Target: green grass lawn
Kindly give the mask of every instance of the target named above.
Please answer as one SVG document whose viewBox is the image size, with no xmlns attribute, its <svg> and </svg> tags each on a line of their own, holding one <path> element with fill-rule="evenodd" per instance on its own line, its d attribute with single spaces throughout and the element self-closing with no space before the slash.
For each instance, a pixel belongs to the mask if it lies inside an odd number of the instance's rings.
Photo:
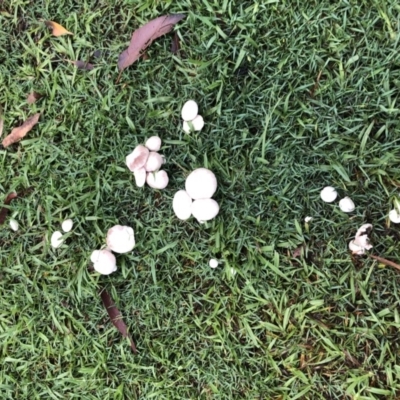
<svg viewBox="0 0 400 400">
<path fill-rule="evenodd" d="M 5 135 L 37 111 L 42 113 L 39 123 L 19 144 L 0 150 L 0 202 L 13 190 L 25 195 L 11 203 L 9 216 L 19 221 L 21 230 L 13 233 L 7 221 L 0 229 L 0 396 L 1 400 L 30 399 L 282 399 L 400 399 L 399 273 L 367 257 L 355 259 L 348 251 L 348 243 L 362 223 L 373 223 L 372 253 L 400 263 L 400 229 L 386 218 L 400 187 L 400 50 L 400 6 L 395 0 L 321 1 L 157 0 L 6 0 L 0 3 L 0 104 L 3 109 Z M 176 219 L 172 210 L 173 194 L 184 187 L 185 177 L 196 167 L 209 167 L 217 176 L 219 187 L 215 197 L 222 208 L 217 218 L 206 225 Z M 118 82 L 117 55 L 126 48 L 133 30 L 153 18 L 168 13 L 184 13 L 188 16 L 175 27 L 181 40 L 181 53 L 173 56 L 170 51 L 172 33 L 156 40 L 147 50 L 148 55 L 123 72 Z M 161 136 L 170 184 L 164 191 L 136 187 L 124 157 L 151 135 Z M 117 256 L 119 270 L 108 277 L 87 271 L 91 252 L 103 245 L 107 229 L 117 223 L 134 227 L 137 245 L 132 254 Z M 137 356 L 110 322 L 97 291 L 104 286 L 111 292 L 138 347 Z M 185 135 L 181 129 L 180 108 L 190 98 L 197 101 L 207 124 L 201 133 Z M 339 210 L 337 201 L 329 205 L 319 199 L 320 190 L 329 184 L 336 187 L 341 198 L 348 194 L 356 204 L 356 211 L 348 215 Z M 48 241 L 66 217 L 76 222 L 63 247 L 53 251 Z M 75 35 L 54 38 L 42 21 L 55 20 Z M 68 61 L 81 59 L 96 64 L 92 71 L 80 71 Z M 30 106 L 25 98 L 34 90 L 44 97 Z M 221 260 L 218 269 L 208 267 L 210 257 Z M 305 243 L 302 257 L 293 257 L 293 251 Z M 99 49 L 102 57 L 91 57 Z M 306 215 L 314 219 L 305 225 Z"/>
</svg>

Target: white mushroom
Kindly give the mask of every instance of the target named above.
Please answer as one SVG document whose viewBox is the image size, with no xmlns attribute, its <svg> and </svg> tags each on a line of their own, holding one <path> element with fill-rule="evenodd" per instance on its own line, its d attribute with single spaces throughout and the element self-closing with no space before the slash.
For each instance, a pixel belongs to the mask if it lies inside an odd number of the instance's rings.
<svg viewBox="0 0 400 400">
<path fill-rule="evenodd" d="M 107 233 L 106 243 L 108 248 L 113 251 L 117 253 L 126 253 L 132 251 L 135 245 L 135 241 L 134 232 L 132 228 L 127 226 L 116 225 L 109 229 Z"/>
<path fill-rule="evenodd" d="M 173 210 L 176 216 L 181 220 L 187 220 L 191 215 L 192 200 L 191 198 L 185 190 L 179 190 L 179 191 L 175 193 L 173 200 Z"/>
<path fill-rule="evenodd" d="M 204 120 L 202 116 L 201 115 L 197 115 L 192 121 L 183 121 L 183 128 L 184 132 L 189 133 L 190 133 L 191 129 L 190 124 L 192 124 L 194 131 L 201 131 L 204 126 Z"/>
<path fill-rule="evenodd" d="M 210 267 L 214 269 L 215 268 L 217 268 L 219 263 L 218 262 L 216 259 L 210 259 L 209 264 Z"/>
<path fill-rule="evenodd" d="M 151 172 L 156 171 L 160 168 L 163 163 L 163 158 L 159 153 L 152 151 L 149 154 L 149 156 L 145 165 L 145 169 L 147 172 Z"/>
<path fill-rule="evenodd" d="M 390 221 L 397 224 L 400 223 L 400 213 L 396 210 L 398 209 L 392 209 L 389 213 L 389 217 Z"/>
<path fill-rule="evenodd" d="M 368 234 L 372 229 L 372 225 L 370 224 L 363 224 L 358 230 L 355 236 L 355 239 L 350 242 L 349 244 L 349 248 L 352 252 L 354 254 L 358 255 L 362 255 L 366 252 L 365 251 L 370 249 L 373 247 L 370 243 L 369 241 Z"/>
<path fill-rule="evenodd" d="M 141 167 L 133 172 L 134 174 L 135 182 L 138 187 L 143 187 L 146 181 L 146 171 L 144 167 Z"/>
<path fill-rule="evenodd" d="M 138 169 L 142 167 L 146 164 L 148 156 L 149 156 L 149 149 L 146 147 L 142 145 L 138 145 L 126 158 L 126 163 L 129 169 L 133 172 Z"/>
<path fill-rule="evenodd" d="M 352 212 L 355 210 L 355 205 L 353 201 L 348 197 L 345 197 L 339 201 L 339 206 L 342 211 L 347 213 Z"/>
<path fill-rule="evenodd" d="M 306 217 L 305 217 L 304 221 L 306 222 L 304 223 L 309 223 L 313 218 L 313 217 L 308 216 Z"/>
<path fill-rule="evenodd" d="M 111 251 L 106 249 L 102 250 L 97 250 L 93 251 L 90 258 L 93 263 L 94 270 L 103 275 L 108 275 L 117 270 L 116 261 L 115 255 L 111 253 Z"/>
<path fill-rule="evenodd" d="M 63 231 L 67 233 L 68 232 L 70 232 L 73 226 L 73 222 L 72 219 L 68 219 L 64 221 L 63 221 L 61 226 Z"/>
<path fill-rule="evenodd" d="M 329 203 L 333 202 L 337 197 L 338 194 L 335 188 L 330 186 L 327 186 L 321 191 L 320 196 L 323 201 Z"/>
<path fill-rule="evenodd" d="M 56 231 L 52 234 L 51 239 L 51 245 L 54 249 L 59 248 L 63 243 L 62 234 L 60 231 Z"/>
<path fill-rule="evenodd" d="M 219 205 L 215 200 L 211 199 L 197 199 L 192 204 L 192 215 L 201 223 L 211 220 L 216 217 L 219 211 Z"/>
<path fill-rule="evenodd" d="M 215 192 L 217 188 L 217 180 L 213 172 L 208 169 L 204 168 L 198 168 L 189 174 L 186 180 L 185 187 L 187 192 L 191 198 L 195 200 L 200 199 L 208 199 L 212 197 Z"/>
<path fill-rule="evenodd" d="M 198 114 L 198 107 L 197 103 L 193 100 L 188 100 L 183 106 L 181 112 L 182 119 L 185 121 L 192 121 Z"/>
<path fill-rule="evenodd" d="M 168 175 L 165 170 L 160 170 L 156 172 L 151 172 L 147 173 L 146 183 L 152 188 L 157 189 L 163 189 L 167 187 L 169 180 Z"/>
<path fill-rule="evenodd" d="M 162 143 L 160 137 L 156 136 L 152 136 L 146 140 L 145 146 L 151 151 L 159 151 Z"/>
<path fill-rule="evenodd" d="M 14 219 L 10 219 L 10 221 L 9 221 L 11 229 L 15 232 L 18 231 L 19 227 L 19 226 L 18 222 Z"/>
</svg>

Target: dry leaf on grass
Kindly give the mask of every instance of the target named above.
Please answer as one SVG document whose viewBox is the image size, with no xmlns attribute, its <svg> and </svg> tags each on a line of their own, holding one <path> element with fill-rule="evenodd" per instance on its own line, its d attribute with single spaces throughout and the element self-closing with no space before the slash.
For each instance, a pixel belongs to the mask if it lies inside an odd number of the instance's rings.
<svg viewBox="0 0 400 400">
<path fill-rule="evenodd" d="M 64 27 L 57 23 L 53 21 L 45 21 L 46 26 L 51 29 L 52 29 L 52 35 L 58 37 L 58 36 L 67 35 L 72 35 L 74 34 L 70 32 L 64 28 Z"/>
<path fill-rule="evenodd" d="M 183 14 L 171 14 L 173 15 L 162 16 L 150 21 L 136 30 L 133 34 L 128 48 L 121 53 L 119 57 L 118 65 L 119 71 L 123 70 L 132 64 L 140 57 L 142 52 L 157 38 L 171 31 L 174 25 L 186 16 Z"/>
<path fill-rule="evenodd" d="M 178 32 L 175 32 L 172 39 L 171 48 L 171 53 L 176 54 L 179 52 L 180 48 L 180 42 L 179 37 L 177 33 Z"/>
<path fill-rule="evenodd" d="M 122 318 L 122 315 L 119 310 L 116 306 L 113 300 L 107 290 L 103 288 L 100 292 L 101 299 L 107 311 L 111 321 L 121 334 L 124 338 L 129 338 L 131 344 L 131 348 L 134 354 L 137 352 L 135 344 L 132 338 L 127 331 L 127 327 Z"/>
<path fill-rule="evenodd" d="M 2 207 L 0 211 L 0 225 L 1 225 L 5 222 L 9 209 L 6 207 Z M 5 206 L 9 205 L 12 200 L 18 197 L 17 193 L 13 192 L 14 193 L 11 193 L 7 196 L 5 201 L 4 204 Z"/>
<path fill-rule="evenodd" d="M 34 103 L 42 97 L 42 95 L 38 93 L 34 92 L 31 92 L 27 97 L 27 102 L 28 104 L 32 104 Z"/>
<path fill-rule="evenodd" d="M 84 61 L 78 60 L 76 61 L 72 61 L 72 63 L 79 69 L 91 71 L 94 67 L 94 65 L 90 63 Z"/>
<path fill-rule="evenodd" d="M 18 127 L 13 129 L 11 133 L 3 139 L 2 143 L 4 147 L 7 147 L 16 142 L 20 141 L 37 123 L 39 119 L 41 113 L 37 113 L 26 120 L 22 125 Z"/>
</svg>

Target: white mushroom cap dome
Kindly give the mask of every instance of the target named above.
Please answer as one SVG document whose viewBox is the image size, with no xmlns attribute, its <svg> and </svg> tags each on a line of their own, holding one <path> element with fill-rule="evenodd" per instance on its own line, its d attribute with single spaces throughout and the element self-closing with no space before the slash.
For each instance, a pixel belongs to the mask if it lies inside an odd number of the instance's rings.
<svg viewBox="0 0 400 400">
<path fill-rule="evenodd" d="M 162 165 L 163 164 L 163 160 L 162 156 L 158 153 L 153 151 L 151 151 L 146 162 L 145 167 L 146 171 L 149 172 L 157 171 Z"/>
<path fill-rule="evenodd" d="M 181 116 L 184 121 L 192 121 L 198 114 L 198 107 L 197 103 L 193 100 L 189 100 L 182 106 Z"/>
<path fill-rule="evenodd" d="M 145 166 L 146 163 L 149 155 L 149 149 L 146 147 L 142 145 L 138 145 L 126 158 L 126 165 L 128 166 L 129 170 L 133 172 L 138 169 Z"/>
<path fill-rule="evenodd" d="M 211 199 L 197 199 L 192 204 L 192 215 L 201 223 L 211 220 L 216 217 L 219 211 L 219 205 L 215 200 Z"/>
<path fill-rule="evenodd" d="M 192 200 L 191 198 L 185 190 L 179 190 L 179 191 L 175 193 L 173 200 L 173 210 L 178 219 L 185 220 L 186 220 L 190 217 L 192 213 L 191 209 L 192 205 Z"/>
<path fill-rule="evenodd" d="M 107 247 L 111 250 L 117 253 L 125 253 L 129 252 L 133 249 L 135 245 L 135 241 L 134 232 L 132 228 L 127 226 L 116 225 L 108 230 L 106 239 Z"/>
<path fill-rule="evenodd" d="M 209 199 L 213 196 L 216 191 L 217 187 L 217 180 L 214 174 L 211 170 L 204 168 L 198 168 L 189 174 L 189 176 L 187 177 L 185 185 L 186 191 L 193 200 L 202 199 Z"/>
<path fill-rule="evenodd" d="M 106 250 L 97 250 L 93 251 L 90 258 L 93 263 L 94 270 L 103 275 L 108 275 L 117 270 L 116 259 L 114 255 L 109 250 L 105 249 Z"/>
<path fill-rule="evenodd" d="M 145 146 L 151 151 L 159 151 L 161 147 L 162 142 L 160 137 L 156 136 L 152 136 L 146 140 Z"/>
<path fill-rule="evenodd" d="M 323 201 L 329 203 L 333 202 L 337 197 L 338 194 L 335 188 L 330 186 L 327 186 L 321 191 L 320 196 Z"/>
<path fill-rule="evenodd" d="M 152 188 L 157 189 L 163 189 L 167 187 L 169 180 L 169 178 L 167 172 L 163 170 L 160 170 L 156 172 L 148 172 L 147 175 L 146 181 L 148 185 Z"/>
</svg>

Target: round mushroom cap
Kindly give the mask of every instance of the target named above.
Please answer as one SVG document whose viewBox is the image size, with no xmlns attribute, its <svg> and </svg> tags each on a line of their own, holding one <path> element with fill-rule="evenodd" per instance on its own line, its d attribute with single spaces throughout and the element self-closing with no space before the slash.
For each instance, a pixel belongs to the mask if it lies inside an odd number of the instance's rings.
<svg viewBox="0 0 400 400">
<path fill-rule="evenodd" d="M 355 210 L 355 205 L 353 201 L 348 197 L 345 197 L 339 201 L 339 206 L 342 211 L 347 213 L 352 212 Z"/>
<path fill-rule="evenodd" d="M 167 187 L 169 180 L 168 175 L 165 170 L 160 170 L 156 172 L 148 172 L 147 175 L 146 181 L 148 185 L 152 188 L 157 189 L 163 189 Z"/>
<path fill-rule="evenodd" d="M 63 243 L 62 234 L 60 231 L 56 231 L 52 234 L 51 239 L 51 245 L 54 249 L 59 248 Z"/>
<path fill-rule="evenodd" d="M 14 219 L 10 219 L 10 221 L 9 221 L 11 229 L 15 232 L 17 232 L 19 230 L 19 226 L 18 222 Z"/>
<path fill-rule="evenodd" d="M 146 164 L 149 154 L 149 149 L 146 147 L 142 145 L 138 145 L 126 158 L 126 163 L 130 171 L 134 172 L 136 170 L 142 167 Z"/>
<path fill-rule="evenodd" d="M 398 209 L 392 209 L 389 213 L 389 217 L 390 221 L 397 224 L 400 223 L 400 213 L 396 210 Z"/>
<path fill-rule="evenodd" d="M 191 209 L 192 205 L 192 200 L 191 198 L 185 190 L 179 190 L 179 191 L 175 193 L 173 200 L 173 210 L 176 216 L 181 220 L 185 220 L 189 219 L 192 213 Z"/>
<path fill-rule="evenodd" d="M 216 217 L 219 211 L 219 205 L 215 200 L 211 199 L 197 199 L 192 204 L 192 215 L 201 223 L 211 220 Z"/>
<path fill-rule="evenodd" d="M 189 122 L 192 124 L 194 131 L 201 131 L 204 126 L 204 120 L 202 116 L 201 115 L 197 115 L 192 121 L 183 121 L 183 129 L 185 133 L 190 133 L 191 129 L 189 123 Z"/>
<path fill-rule="evenodd" d="M 151 151 L 159 151 L 161 147 L 162 142 L 160 137 L 156 136 L 152 136 L 146 140 L 145 146 Z"/>
<path fill-rule="evenodd" d="M 186 180 L 185 185 L 186 190 L 189 195 L 193 200 L 202 199 L 208 199 L 212 197 L 215 192 L 217 188 L 217 180 L 214 174 L 211 170 L 204 168 L 198 168 L 189 174 Z"/>
<path fill-rule="evenodd" d="M 134 232 L 132 228 L 127 226 L 116 225 L 108 230 L 106 239 L 107 247 L 111 250 L 117 253 L 126 253 L 132 251 L 135 245 L 135 241 Z"/>
<path fill-rule="evenodd" d="M 109 250 L 105 249 L 103 250 L 97 250 L 93 251 L 90 258 L 93 263 L 94 270 L 103 275 L 108 275 L 117 270 L 116 259 L 114 255 Z"/>
<path fill-rule="evenodd" d="M 210 267 L 214 269 L 215 268 L 217 268 L 219 263 L 218 264 L 218 260 L 214 259 L 210 259 L 209 264 Z"/>
<path fill-rule="evenodd" d="M 68 219 L 64 221 L 63 221 L 61 226 L 63 231 L 67 233 L 68 232 L 70 232 L 73 226 L 73 222 L 72 219 Z"/>
<path fill-rule="evenodd" d="M 320 196 L 323 201 L 329 203 L 333 202 L 337 197 L 338 194 L 335 188 L 330 186 L 327 186 L 321 191 Z"/>
<path fill-rule="evenodd" d="M 142 167 L 134 171 L 134 176 L 137 187 L 143 187 L 146 181 L 146 171 L 144 167 Z"/>
<path fill-rule="evenodd" d="M 181 112 L 181 116 L 184 121 L 192 121 L 198 114 L 198 107 L 197 103 L 193 100 L 188 100 L 183 106 Z"/>
<path fill-rule="evenodd" d="M 149 156 L 145 165 L 145 169 L 147 172 L 151 172 L 155 171 L 159 169 L 163 163 L 163 158 L 159 153 L 151 151 L 149 154 Z"/>
</svg>

